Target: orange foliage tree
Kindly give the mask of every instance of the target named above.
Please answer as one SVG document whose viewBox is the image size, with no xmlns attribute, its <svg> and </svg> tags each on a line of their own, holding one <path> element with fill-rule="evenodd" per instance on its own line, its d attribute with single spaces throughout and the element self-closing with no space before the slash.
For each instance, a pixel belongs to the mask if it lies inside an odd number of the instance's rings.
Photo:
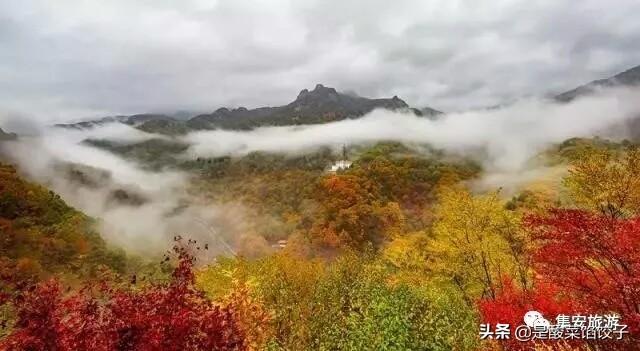
<svg viewBox="0 0 640 351">
<path fill-rule="evenodd" d="M 321 179 L 316 194 L 319 206 L 319 210 L 310 229 L 312 240 L 333 248 L 344 246 L 359 249 L 369 244 L 378 245 L 386 239 L 400 233 L 404 223 L 404 217 L 398 204 L 394 202 L 382 202 L 377 195 L 380 191 L 374 184 L 364 179 L 351 175 L 334 175 Z"/>
</svg>

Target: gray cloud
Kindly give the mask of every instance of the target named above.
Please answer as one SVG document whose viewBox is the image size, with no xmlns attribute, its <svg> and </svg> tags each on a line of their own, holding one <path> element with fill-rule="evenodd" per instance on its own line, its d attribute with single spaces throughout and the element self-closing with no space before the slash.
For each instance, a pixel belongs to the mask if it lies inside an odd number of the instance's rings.
<svg viewBox="0 0 640 351">
<path fill-rule="evenodd" d="M 299 90 L 319 82 L 366 96 L 400 96 L 416 107 L 429 106 L 449 111 L 492 105 L 527 95 L 538 95 L 570 89 L 584 82 L 613 74 L 640 63 L 640 23 L 634 14 L 640 13 L 640 3 L 634 0 L 535 1 L 515 0 L 488 1 L 464 0 L 422 1 L 418 0 L 306 1 L 281 0 L 254 2 L 237 0 L 139 1 L 48 1 L 27 0 L 3 3 L 0 18 L 0 110 L 29 114 L 48 121 L 107 114 L 184 109 L 211 110 L 223 105 L 244 106 L 276 105 L 290 101 Z"/>
<path fill-rule="evenodd" d="M 55 191 L 63 197 L 66 202 L 98 220 L 96 227 L 108 241 L 133 252 L 147 254 L 158 254 L 171 245 L 173 236 L 184 233 L 191 239 L 203 240 L 211 245 L 210 254 L 228 253 L 227 245 L 235 245 L 246 230 L 242 225 L 246 211 L 238 204 L 219 205 L 211 202 L 204 204 L 193 197 L 188 190 L 190 175 L 174 170 L 165 170 L 161 172 L 151 172 L 144 170 L 137 164 L 105 151 L 81 143 L 87 138 L 107 139 L 125 143 L 142 141 L 157 136 L 144 133 L 125 125 L 113 124 L 89 130 L 70 130 L 51 127 L 42 129 L 39 135 L 20 137 L 17 141 L 0 143 L 0 154 L 18 165 L 21 173 Z"/>
<path fill-rule="evenodd" d="M 636 102 L 640 97 L 640 88 L 605 89 L 594 96 L 580 98 L 568 104 L 559 104 L 543 99 L 523 99 L 512 105 L 497 109 L 488 109 L 447 114 L 436 120 L 385 110 L 376 110 L 359 119 L 349 119 L 331 123 L 303 126 L 271 127 L 258 128 L 251 131 L 238 131 L 220 130 L 193 132 L 181 139 L 192 146 L 188 150 L 190 158 L 220 156 L 230 154 L 245 154 L 255 151 L 294 153 L 307 151 L 322 146 L 337 146 L 345 143 L 352 144 L 372 143 L 382 140 L 403 142 L 412 145 L 429 144 L 452 152 L 480 155 L 486 170 L 503 172 L 524 170 L 531 158 L 546 147 L 573 137 L 586 137 L 597 135 L 619 139 L 629 136 L 612 126 L 621 126 L 640 115 L 640 107 Z"/>
<path fill-rule="evenodd" d="M 250 131 L 217 130 L 193 132 L 178 138 L 190 146 L 182 157 L 186 159 L 227 155 L 243 155 L 255 151 L 288 154 L 302 153 L 322 147 L 338 148 L 342 145 L 364 145 L 383 140 L 402 142 L 419 151 L 430 145 L 447 152 L 472 157 L 484 165 L 483 177 L 471 183 L 477 189 L 506 188 L 508 195 L 524 183 L 543 178 L 556 178 L 565 167 L 541 168 L 534 156 L 547 147 L 571 137 L 600 136 L 622 138 L 626 129 L 617 129 L 640 115 L 640 88 L 610 88 L 565 104 L 559 104 L 543 99 L 523 99 L 507 107 L 447 114 L 436 120 L 417 117 L 411 114 L 381 110 L 376 110 L 360 118 L 315 125 L 258 128 Z M 191 237 L 215 243 L 217 252 L 225 252 L 227 245 L 236 246 L 249 233 L 252 222 L 276 219 L 257 216 L 241 203 L 217 203 L 199 196 L 198 187 L 190 188 L 192 174 L 168 169 L 158 172 L 145 171 L 139 164 L 81 142 L 87 138 L 106 139 L 124 143 L 134 143 L 161 136 L 146 133 L 122 124 L 111 124 L 88 130 L 71 130 L 52 127 L 42 128 L 40 134 L 0 144 L 0 152 L 18 165 L 22 173 L 56 191 L 70 204 L 100 220 L 100 229 L 106 239 L 129 249 L 144 252 L 163 250 L 175 233 L 188 233 Z M 124 198 L 141 198 L 140 203 L 113 200 L 123 191 L 133 196 Z M 84 175 L 79 177 L 74 168 Z"/>
</svg>

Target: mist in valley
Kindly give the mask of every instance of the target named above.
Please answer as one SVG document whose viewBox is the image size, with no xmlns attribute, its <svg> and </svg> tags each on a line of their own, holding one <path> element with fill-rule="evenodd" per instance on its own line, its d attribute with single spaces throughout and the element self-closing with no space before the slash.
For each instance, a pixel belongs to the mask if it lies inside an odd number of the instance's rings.
<svg viewBox="0 0 640 351">
<path fill-rule="evenodd" d="M 471 158 L 483 165 L 483 176 L 473 182 L 474 187 L 483 191 L 502 188 L 509 194 L 515 194 L 521 185 L 546 177 L 556 179 L 562 174 L 563 166 L 548 167 L 533 158 L 547 147 L 573 137 L 590 137 L 596 135 L 620 140 L 628 137 L 626 124 L 640 115 L 640 90 L 624 88 L 604 90 L 593 96 L 580 98 L 564 104 L 542 99 L 526 99 L 505 107 L 441 115 L 435 119 L 419 117 L 412 114 L 378 109 L 360 118 L 317 125 L 277 127 L 263 127 L 248 131 L 214 130 L 192 132 L 186 135 L 171 137 L 143 132 L 131 126 L 115 123 L 80 130 L 38 125 L 37 132 L 22 136 L 16 141 L 2 143 L 2 154 L 18 166 L 21 173 L 59 193 L 65 201 L 98 220 L 100 233 L 110 242 L 137 253 L 157 253 L 165 249 L 175 235 L 193 238 L 211 246 L 210 256 L 234 254 L 241 237 L 251 231 L 246 223 L 255 221 L 253 210 L 238 202 L 218 202 L 195 194 L 190 189 L 197 174 L 169 167 L 154 171 L 135 161 L 87 144 L 85 140 L 106 140 L 125 145 L 156 139 L 185 143 L 189 146 L 178 158 L 183 160 L 204 159 L 227 156 L 240 157 L 253 152 L 275 153 L 294 156 L 316 151 L 323 147 L 333 148 L 338 158 L 340 146 L 370 145 L 380 141 L 401 142 L 421 154 L 425 145 L 441 150 L 448 154 Z M 260 237 L 261 244 L 268 248 L 268 243 Z"/>
</svg>

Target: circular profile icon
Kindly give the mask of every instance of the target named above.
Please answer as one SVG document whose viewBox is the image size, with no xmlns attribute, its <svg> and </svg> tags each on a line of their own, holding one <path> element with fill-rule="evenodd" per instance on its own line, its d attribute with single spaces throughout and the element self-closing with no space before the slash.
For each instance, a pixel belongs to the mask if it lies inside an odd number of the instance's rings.
<svg viewBox="0 0 640 351">
<path fill-rule="evenodd" d="M 538 327 L 547 327 L 547 329 L 550 325 L 549 321 L 545 319 L 541 313 L 537 311 L 530 311 L 526 313 L 525 312 L 524 318 L 523 318 L 526 325 L 531 328 Z"/>
</svg>

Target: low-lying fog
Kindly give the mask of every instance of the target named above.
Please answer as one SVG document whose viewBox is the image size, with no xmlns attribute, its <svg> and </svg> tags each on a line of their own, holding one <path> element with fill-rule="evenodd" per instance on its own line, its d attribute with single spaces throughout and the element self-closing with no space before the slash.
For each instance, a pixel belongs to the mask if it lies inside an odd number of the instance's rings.
<svg viewBox="0 0 640 351">
<path fill-rule="evenodd" d="M 191 145 L 183 157 L 188 158 L 246 154 L 252 151 L 299 154 L 323 146 L 333 147 L 345 143 L 350 145 L 380 141 L 398 141 L 413 145 L 427 144 L 451 152 L 481 157 L 486 173 L 483 183 L 491 187 L 514 186 L 520 178 L 530 179 L 538 174 L 528 163 L 531 157 L 550 145 L 574 137 L 602 136 L 616 138 L 629 137 L 626 123 L 640 116 L 640 89 L 610 89 L 591 97 L 578 99 L 568 104 L 558 104 L 547 100 L 527 99 L 506 107 L 444 115 L 436 120 L 383 110 L 377 110 L 361 118 L 318 125 L 289 127 L 267 127 L 249 131 L 229 131 L 219 130 L 193 132 L 178 139 Z M 230 253 L 233 240 L 227 233 L 241 231 L 245 212 L 239 204 L 231 205 L 200 203 L 186 193 L 190 175 L 173 170 L 148 171 L 138 164 L 81 142 L 87 138 L 113 140 L 122 143 L 134 143 L 153 138 L 169 138 L 142 132 L 125 124 L 111 124 L 88 130 L 76 130 L 39 126 L 38 133 L 0 144 L 2 151 L 27 176 L 50 187 L 72 205 L 92 216 L 101 219 L 101 232 L 110 241 L 136 251 L 153 252 L 166 247 L 168 239 L 178 232 L 206 240 L 215 247 L 215 252 Z M 0 127 L 6 124 L 0 119 Z"/>
</svg>

